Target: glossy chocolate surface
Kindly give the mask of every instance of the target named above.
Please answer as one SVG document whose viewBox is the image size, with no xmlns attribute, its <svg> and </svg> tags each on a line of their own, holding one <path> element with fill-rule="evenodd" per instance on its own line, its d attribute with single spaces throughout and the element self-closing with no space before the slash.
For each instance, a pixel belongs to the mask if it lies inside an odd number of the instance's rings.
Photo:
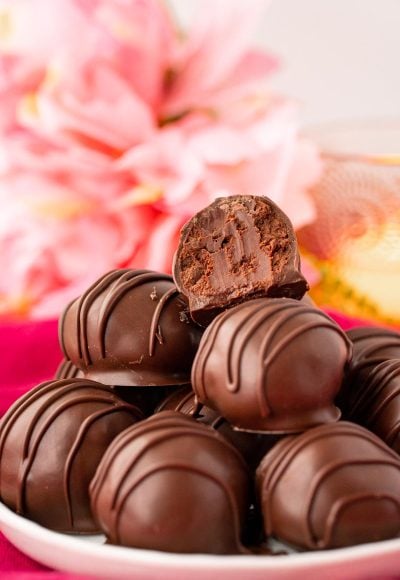
<svg viewBox="0 0 400 580">
<path fill-rule="evenodd" d="M 400 455 L 400 359 L 391 359 L 380 362 L 380 359 L 372 359 L 366 358 L 357 365 L 355 369 L 349 376 L 340 393 L 340 402 L 343 413 L 349 420 L 361 424 L 384 440 L 386 444 Z"/>
<path fill-rule="evenodd" d="M 217 199 L 198 213 L 186 223 L 182 230 L 179 244 L 174 260 L 174 279 L 179 290 L 188 297 L 192 318 L 201 323 L 207 323 L 222 310 L 251 298 L 266 296 L 278 297 L 283 296 L 300 299 L 309 288 L 300 270 L 300 261 L 295 234 L 291 223 L 286 215 L 268 197 L 239 195 Z"/>
<path fill-rule="evenodd" d="M 357 327 L 347 331 L 347 335 L 353 343 L 353 354 L 352 367 L 365 359 L 380 359 L 381 361 L 394 358 L 400 358 L 400 334 L 394 331 L 385 328 L 369 326 L 371 327 Z"/>
<path fill-rule="evenodd" d="M 143 417 L 138 409 L 121 401 L 109 387 L 88 380 L 72 378 L 43 383 L 23 396 L 13 405 L 2 419 L 0 425 L 0 500 L 19 514 L 35 521 L 51 529 L 65 532 L 94 533 L 99 530 L 91 516 L 88 487 L 103 454 L 111 442 L 121 431 L 134 424 Z"/>
<path fill-rule="evenodd" d="M 210 426 L 215 429 L 229 441 L 242 455 L 251 470 L 254 470 L 264 456 L 280 438 L 279 436 L 255 433 L 248 433 L 244 431 L 235 430 L 219 413 L 201 403 L 196 402 L 195 393 L 189 386 L 175 391 L 165 398 L 156 409 L 155 413 L 168 410 L 180 412 L 200 422 Z"/>
<path fill-rule="evenodd" d="M 340 328 L 324 313 L 319 309 L 291 299 L 264 299 L 249 301 L 220 314 L 207 329 L 202 339 L 192 370 L 192 385 L 199 401 L 214 409 L 237 428 L 250 431 L 283 433 L 298 432 L 322 423 L 337 421 L 341 412 L 332 404 L 342 382 L 345 368 L 351 356 L 351 344 Z"/>
<path fill-rule="evenodd" d="M 61 362 L 56 371 L 55 378 L 56 379 L 81 378 L 83 378 L 83 372 L 77 367 L 68 359 L 64 358 Z"/>
<path fill-rule="evenodd" d="M 246 466 L 240 454 L 216 431 L 181 414 L 167 411 L 158 414 L 127 430 L 113 442 L 103 459 L 91 485 L 92 510 L 110 543 L 140 548 L 182 553 L 204 553 L 225 554 L 242 552 L 241 534 L 248 507 L 248 476 Z"/>
<path fill-rule="evenodd" d="M 82 370 L 85 377 L 107 384 L 125 386 L 148 386 L 177 385 L 189 382 L 191 366 L 202 331 L 189 319 L 187 301 L 177 290 L 170 276 L 144 270 L 116 270 L 105 275 L 88 289 L 83 295 L 68 306 L 60 322 L 60 342 L 65 355 L 74 365 Z"/>
<path fill-rule="evenodd" d="M 296 436 L 283 439 L 266 455 L 257 471 L 257 486 L 264 518 L 265 533 L 304 549 L 317 549 L 336 548 L 392 538 L 400 535 L 400 458 L 376 436 L 358 425 L 345 422 L 330 425 L 323 425 Z"/>
</svg>

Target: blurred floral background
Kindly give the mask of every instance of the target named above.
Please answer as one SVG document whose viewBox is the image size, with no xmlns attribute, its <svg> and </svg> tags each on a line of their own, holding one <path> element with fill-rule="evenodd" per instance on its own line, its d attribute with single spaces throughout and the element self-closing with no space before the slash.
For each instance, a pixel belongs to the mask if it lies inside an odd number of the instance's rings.
<svg viewBox="0 0 400 580">
<path fill-rule="evenodd" d="M 298 101 L 275 90 L 275 76 L 281 65 L 279 56 L 253 45 L 259 25 L 268 17 L 268 0 L 192 0 L 184 26 L 177 18 L 175 6 L 160 0 L 0 0 L 0 269 L 0 317 L 4 320 L 56 319 L 65 305 L 107 270 L 120 267 L 142 267 L 169 272 L 180 229 L 190 216 L 219 196 L 240 193 L 267 195 L 280 205 L 294 223 L 302 249 L 303 267 L 316 302 L 351 315 L 391 324 L 400 322 L 397 291 L 400 280 L 400 157 L 379 159 L 379 168 L 363 165 L 365 160 L 328 158 L 314 137 L 299 136 L 301 113 Z"/>
<path fill-rule="evenodd" d="M 320 163 L 313 145 L 299 138 L 297 104 L 273 91 L 273 75 L 280 63 L 276 56 L 252 48 L 252 39 L 267 3 L 262 0 L 204 0 L 196 3 L 197 10 L 188 29 L 180 28 L 170 7 L 160 0 L 27 0 L 1 3 L 0 24 L 1 50 L 0 73 L 1 117 L 0 240 L 1 248 L 0 309 L 3 316 L 42 318 L 57 316 L 66 303 L 81 293 L 94 280 L 111 268 L 131 266 L 169 271 L 180 227 L 192 214 L 218 196 L 239 193 L 268 194 L 288 213 L 297 228 L 313 220 L 314 206 L 306 190 L 319 176 Z"/>
</svg>

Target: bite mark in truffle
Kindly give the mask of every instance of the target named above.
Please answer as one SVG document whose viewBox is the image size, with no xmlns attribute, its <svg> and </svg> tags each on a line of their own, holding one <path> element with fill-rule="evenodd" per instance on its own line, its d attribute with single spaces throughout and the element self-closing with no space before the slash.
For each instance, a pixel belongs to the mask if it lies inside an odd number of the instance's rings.
<svg viewBox="0 0 400 580">
<path fill-rule="evenodd" d="M 179 290 L 188 297 L 191 315 L 197 322 L 208 322 L 221 310 L 248 299 L 263 296 L 283 296 L 300 299 L 309 288 L 300 270 L 300 260 L 295 236 L 291 222 L 285 214 L 267 197 L 242 195 L 220 198 L 194 216 L 182 229 L 179 245 L 175 256 L 173 269 L 175 282 Z"/>
</svg>

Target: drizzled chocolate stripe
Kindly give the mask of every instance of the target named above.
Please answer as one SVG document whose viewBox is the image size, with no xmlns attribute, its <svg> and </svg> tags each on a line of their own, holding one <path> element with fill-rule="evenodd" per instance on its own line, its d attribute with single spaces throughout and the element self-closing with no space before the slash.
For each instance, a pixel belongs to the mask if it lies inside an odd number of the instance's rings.
<svg viewBox="0 0 400 580">
<path fill-rule="evenodd" d="M 381 437 L 390 446 L 394 446 L 397 451 L 397 438 L 400 433 L 400 359 L 396 359 L 383 361 L 379 358 L 366 359 L 362 360 L 357 364 L 342 393 L 343 402 L 346 407 L 348 418 L 367 427 Z"/>
<path fill-rule="evenodd" d="M 253 302 L 249 302 L 236 306 L 234 310 L 228 310 L 217 318 L 204 334 L 199 352 L 194 362 L 193 375 L 197 393 L 201 399 L 207 399 L 206 382 L 205 374 L 208 361 L 215 347 L 216 341 L 222 328 L 229 319 L 244 310 L 248 309 L 249 313 L 243 324 L 234 326 L 230 333 L 228 341 L 225 360 L 227 381 L 226 386 L 227 390 L 235 394 L 240 388 L 240 380 L 242 369 L 244 351 L 255 333 L 264 325 L 272 324 L 266 328 L 266 334 L 259 348 L 259 372 L 256 384 L 258 399 L 262 416 L 267 417 L 269 409 L 267 394 L 263 387 L 268 369 L 281 352 L 293 341 L 310 330 L 317 328 L 328 328 L 341 336 L 347 345 L 347 363 L 351 357 L 351 342 L 343 332 L 331 319 L 328 315 L 318 309 L 290 300 L 271 299 L 264 302 L 259 310 L 253 308 Z M 284 326 L 295 318 L 308 314 L 318 318 L 294 329 L 283 337 L 276 344 L 276 336 Z"/>
<path fill-rule="evenodd" d="M 91 307 L 98 298 L 103 294 L 103 299 L 97 317 L 96 326 L 95 343 L 102 358 L 106 358 L 106 343 L 107 325 L 114 309 L 124 296 L 129 292 L 145 284 L 164 281 L 173 284 L 172 276 L 146 270 L 135 270 L 125 269 L 112 271 L 93 284 L 78 300 L 76 306 L 77 310 L 76 317 L 76 339 L 78 355 L 84 366 L 89 366 L 94 363 L 88 338 L 88 326 Z M 148 353 L 150 357 L 154 356 L 156 339 L 162 342 L 162 334 L 159 323 L 163 310 L 169 301 L 179 294 L 176 288 L 172 286 L 159 296 L 155 293 L 151 295 L 153 302 L 157 300 L 149 327 Z M 66 353 L 64 334 L 63 330 L 67 313 L 71 305 L 64 311 L 60 326 L 60 340 L 64 353 Z"/>
<path fill-rule="evenodd" d="M 178 455 L 176 460 L 156 456 L 153 460 L 152 450 L 157 454 L 157 446 L 181 439 L 187 439 L 191 437 L 210 441 L 214 444 L 228 449 L 236 458 L 241 465 L 246 469 L 243 459 L 236 449 L 214 431 L 198 424 L 183 416 L 177 416 L 172 412 L 164 412 L 164 414 L 157 415 L 141 424 L 128 429 L 117 438 L 105 454 L 91 486 L 92 508 L 96 511 L 102 488 L 114 462 L 118 459 L 120 453 L 125 451 L 130 444 L 138 440 L 142 443 L 136 451 L 130 455 L 129 460 L 123 467 L 114 483 L 110 499 L 111 511 L 107 527 L 108 534 L 113 543 L 120 543 L 120 524 L 126 502 L 137 487 L 152 475 L 163 471 L 176 470 L 193 473 L 212 481 L 222 490 L 229 504 L 238 545 L 236 549 L 241 550 L 241 546 L 239 542 L 240 534 L 240 518 L 234 493 L 223 479 L 204 466 L 200 467 L 195 463 L 184 461 Z M 150 464 L 139 469 L 140 459 L 152 457 Z"/>
<path fill-rule="evenodd" d="M 347 331 L 347 334 L 354 344 L 354 363 L 355 365 L 367 358 L 380 358 L 381 361 L 388 358 L 384 353 L 389 349 L 397 349 L 400 357 L 400 334 L 385 328 L 373 327 L 358 327 Z"/>
<path fill-rule="evenodd" d="M 323 538 L 318 538 L 312 526 L 312 515 L 317 495 L 322 486 L 327 484 L 326 480 L 333 475 L 346 467 L 375 465 L 392 467 L 400 472 L 400 461 L 396 454 L 370 432 L 350 423 L 338 423 L 333 426 L 323 426 L 308 431 L 297 437 L 291 437 L 280 442 L 263 460 L 258 470 L 257 479 L 259 484 L 267 533 L 272 535 L 275 531 L 273 514 L 275 497 L 280 483 L 290 468 L 294 459 L 310 447 L 320 448 L 324 440 L 334 439 L 338 448 L 340 438 L 347 438 L 347 446 L 354 446 L 354 457 L 340 458 L 340 454 L 326 457 L 324 462 L 313 475 L 309 483 L 307 495 L 302 502 L 303 507 L 299 506 L 299 513 L 298 518 L 303 530 L 302 535 L 306 540 L 307 545 L 322 548 L 330 547 L 330 543 L 338 521 L 339 516 L 344 507 L 365 499 L 385 498 L 395 503 L 400 513 L 400 495 L 396 493 L 386 493 L 378 489 L 375 495 L 371 492 L 353 493 L 350 486 L 347 496 L 338 499 L 332 506 L 325 523 Z M 358 457 L 356 449 L 356 440 L 369 443 L 372 447 L 365 457 Z"/>
<path fill-rule="evenodd" d="M 70 481 L 71 473 L 76 457 L 88 431 L 98 420 L 117 412 L 121 413 L 125 411 L 138 420 L 143 418 L 141 411 L 135 407 L 120 400 L 112 391 L 110 387 L 89 380 L 72 378 L 43 383 L 23 396 L 12 406 L 4 417 L 0 425 L 0 486 L 4 477 L 6 466 L 2 465 L 3 456 L 8 437 L 25 412 L 30 410 L 32 404 L 39 403 L 37 408 L 30 419 L 24 434 L 20 456 L 20 467 L 17 474 L 15 484 L 15 510 L 22 515 L 27 515 L 26 498 L 27 488 L 30 474 L 35 462 L 39 448 L 49 430 L 61 415 L 77 406 L 96 403 L 99 408 L 86 417 L 78 430 L 67 454 L 63 472 L 63 486 L 67 517 L 72 530 L 74 526 Z M 39 430 L 39 423 L 46 412 L 47 416 Z"/>
</svg>

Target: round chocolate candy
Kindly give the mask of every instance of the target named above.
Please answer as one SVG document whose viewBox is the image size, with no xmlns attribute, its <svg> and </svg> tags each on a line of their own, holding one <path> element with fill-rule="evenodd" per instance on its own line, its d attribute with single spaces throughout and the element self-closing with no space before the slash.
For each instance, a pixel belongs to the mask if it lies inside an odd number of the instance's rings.
<svg viewBox="0 0 400 580">
<path fill-rule="evenodd" d="M 273 536 L 298 547 L 314 550 L 336 548 L 397 537 L 400 533 L 400 458 L 376 436 L 360 426 L 345 421 L 334 424 L 320 426 L 296 436 L 287 437 L 276 444 L 261 462 L 256 475 L 260 503 L 264 518 L 265 535 Z"/>
<path fill-rule="evenodd" d="M 369 326 L 371 327 L 357 327 L 347 331 L 347 335 L 353 343 L 353 353 L 352 368 L 360 362 L 366 359 L 380 359 L 381 361 L 394 358 L 400 358 L 400 334 L 386 328 Z"/>
<path fill-rule="evenodd" d="M 56 380 L 41 384 L 20 398 L 3 417 L 0 424 L 0 500 L 17 513 L 55 530 L 65 532 L 92 533 L 99 531 L 91 515 L 88 487 L 103 454 L 116 435 L 143 418 L 140 410 L 121 401 L 109 387 L 88 380 L 72 378 L 63 380 Z"/>
<path fill-rule="evenodd" d="M 364 426 L 384 440 L 387 445 L 400 455 L 400 359 L 383 360 L 366 358 L 358 364 L 345 382 L 340 393 L 340 403 L 342 411 L 347 419 Z"/>
<path fill-rule="evenodd" d="M 237 428 L 250 431 L 283 433 L 298 432 L 319 424 L 338 420 L 341 412 L 332 404 L 342 382 L 345 368 L 351 356 L 351 343 L 337 325 L 322 311 L 299 301 L 284 299 L 258 299 L 249 301 L 220 314 L 207 329 L 202 339 L 192 368 L 192 384 L 198 400 L 217 411 Z"/>
<path fill-rule="evenodd" d="M 64 358 L 59 365 L 56 371 L 55 378 L 56 379 L 83 378 L 83 372 L 77 367 L 68 359 Z"/>
<path fill-rule="evenodd" d="M 172 393 L 163 400 L 155 410 L 155 413 L 168 410 L 180 412 L 195 419 L 200 422 L 210 426 L 215 429 L 222 435 L 240 452 L 247 463 L 250 469 L 254 470 L 258 465 L 260 461 L 279 439 L 279 436 L 256 433 L 248 433 L 244 431 L 235 430 L 219 413 L 208 407 L 196 401 L 195 392 L 189 387 L 183 387 Z"/>
<path fill-rule="evenodd" d="M 308 289 L 308 285 L 300 270 L 300 261 L 295 234 L 291 222 L 281 209 L 267 197 L 244 195 L 237 195 L 217 199 L 190 219 L 183 227 L 178 248 L 174 260 L 174 279 L 179 290 L 188 297 L 192 318 L 198 322 L 206 324 L 222 310 L 251 298 L 263 296 L 283 296 L 300 299 Z"/>
<path fill-rule="evenodd" d="M 225 554 L 242 552 L 241 535 L 248 508 L 249 479 L 246 466 L 240 454 L 221 436 L 211 428 L 179 413 L 164 411 L 127 430 L 113 442 L 100 464 L 90 488 L 93 512 L 110 543 L 145 549 L 150 549 L 181 553 L 204 553 Z"/>
<path fill-rule="evenodd" d="M 191 366 L 202 331 L 189 319 L 187 301 L 176 289 L 170 276 L 145 270 L 127 270 L 112 271 L 92 285 L 82 296 L 67 307 L 60 322 L 60 342 L 65 355 L 74 365 L 83 371 L 85 377 L 108 384 L 124 386 L 155 386 L 184 384 L 189 382 Z"/>
</svg>

